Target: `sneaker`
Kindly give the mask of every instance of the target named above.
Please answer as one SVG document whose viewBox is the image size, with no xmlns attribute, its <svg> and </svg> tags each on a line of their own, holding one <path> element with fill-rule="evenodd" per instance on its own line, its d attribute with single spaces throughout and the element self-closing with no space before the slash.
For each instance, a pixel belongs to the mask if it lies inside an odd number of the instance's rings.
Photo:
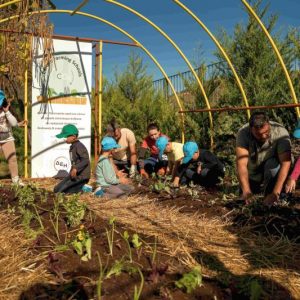
<svg viewBox="0 0 300 300">
<path fill-rule="evenodd" d="M 92 192 L 92 186 L 87 184 L 85 184 L 82 188 L 82 192 L 86 193 L 91 192 Z"/>
<path fill-rule="evenodd" d="M 101 187 L 97 187 L 94 193 L 94 195 L 98 197 L 102 197 L 104 194 L 104 192 L 102 188 Z"/>
<path fill-rule="evenodd" d="M 19 177 L 20 176 L 16 176 L 12 178 L 12 183 L 20 186 L 25 186 L 25 185 Z"/>
</svg>

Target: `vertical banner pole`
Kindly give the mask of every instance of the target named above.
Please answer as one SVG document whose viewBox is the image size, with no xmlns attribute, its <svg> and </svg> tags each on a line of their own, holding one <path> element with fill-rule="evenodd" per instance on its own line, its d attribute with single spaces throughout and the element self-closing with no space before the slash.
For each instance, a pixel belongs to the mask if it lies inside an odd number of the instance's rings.
<svg viewBox="0 0 300 300">
<path fill-rule="evenodd" d="M 99 136 L 98 127 L 99 121 L 98 117 L 99 103 L 99 62 L 98 58 L 99 54 L 99 43 L 96 43 L 95 48 L 95 84 L 94 111 L 94 159 L 94 167 L 95 169 L 98 160 L 99 148 Z"/>
<path fill-rule="evenodd" d="M 24 177 L 27 178 L 28 178 L 28 74 L 27 65 L 26 68 L 24 76 L 25 81 L 24 84 L 24 119 L 26 122 L 25 121 L 24 134 Z"/>
<path fill-rule="evenodd" d="M 103 42 L 101 39 L 99 42 L 99 89 L 98 94 L 99 92 L 99 99 L 98 97 L 99 102 L 98 107 L 98 127 L 99 141 L 99 145 L 102 137 L 102 105 L 103 87 L 103 46 Z"/>
</svg>

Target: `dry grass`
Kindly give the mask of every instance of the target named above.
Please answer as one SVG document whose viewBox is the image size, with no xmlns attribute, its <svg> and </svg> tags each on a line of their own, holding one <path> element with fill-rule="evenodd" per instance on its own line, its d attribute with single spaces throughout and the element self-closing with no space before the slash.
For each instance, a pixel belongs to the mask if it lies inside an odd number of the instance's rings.
<svg viewBox="0 0 300 300">
<path fill-rule="evenodd" d="M 0 229 L 1 233 L 0 238 L 0 299 L 6 300 L 11 299 L 18 299 L 21 292 L 27 290 L 28 288 L 36 283 L 46 281 L 49 276 L 46 272 L 44 264 L 40 264 L 43 255 L 34 255 L 28 250 L 29 242 L 24 237 L 24 232 L 14 226 L 10 216 L 0 212 Z"/>
</svg>

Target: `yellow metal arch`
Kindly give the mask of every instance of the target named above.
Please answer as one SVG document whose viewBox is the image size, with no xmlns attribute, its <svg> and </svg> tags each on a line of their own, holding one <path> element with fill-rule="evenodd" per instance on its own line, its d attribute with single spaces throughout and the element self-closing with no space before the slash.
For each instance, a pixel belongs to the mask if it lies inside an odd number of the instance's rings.
<svg viewBox="0 0 300 300">
<path fill-rule="evenodd" d="M 149 24 L 165 37 L 174 47 L 181 56 L 184 59 L 195 78 L 199 86 L 205 100 L 206 105 L 208 109 L 210 109 L 210 104 L 207 96 L 203 86 L 193 67 L 187 58 L 175 42 L 158 26 L 146 17 L 135 10 L 125 5 L 114 0 L 104 0 L 107 2 L 114 4 L 123 8 L 131 12 L 139 17 L 145 21 Z M 211 138 L 211 146 L 213 146 L 213 122 L 212 113 L 209 111 L 209 120 L 211 132 L 210 136 Z"/>
<path fill-rule="evenodd" d="M 266 28 L 262 22 L 253 9 L 246 0 L 241 0 L 249 12 L 256 20 L 267 37 L 268 38 L 280 64 L 283 70 L 289 86 L 294 103 L 297 104 L 298 102 L 294 88 L 290 77 L 284 62 L 280 53 L 274 41 Z M 296 114 L 299 119 L 300 115 L 299 107 L 296 107 Z"/>
<path fill-rule="evenodd" d="M 242 95 L 244 103 L 246 107 L 249 107 L 248 99 L 247 98 L 243 87 L 239 77 L 231 61 L 226 52 L 219 42 L 216 38 L 205 25 L 192 11 L 181 2 L 178 0 L 172 0 L 178 5 L 196 20 L 197 22 L 205 31 L 213 41 L 219 49 L 227 62 L 236 80 L 238 86 Z M 247 113 L 248 118 L 250 118 L 250 111 L 248 108 Z"/>
<path fill-rule="evenodd" d="M 1 4 L 0 5 L 0 10 L 2 8 L 10 5 L 18 2 L 21 2 L 21 0 L 11 0 L 13 1 L 9 1 L 5 3 Z"/>
<path fill-rule="evenodd" d="M 162 67 L 156 59 L 150 52 L 147 48 L 142 45 L 142 44 L 126 31 L 114 24 L 106 20 L 95 15 L 78 11 L 74 14 L 80 15 L 94 19 L 104 23 L 114 28 L 122 33 L 128 37 L 137 44 L 138 44 L 140 48 L 144 50 L 144 51 L 152 60 L 157 66 L 160 70 L 166 79 L 171 89 L 174 94 L 176 101 L 181 111 L 183 107 L 181 103 L 174 87 L 168 76 Z M 68 10 L 39 10 L 41 11 L 33 12 L 29 13 L 29 15 L 37 14 L 50 13 L 65 13 L 70 14 L 74 11 Z M 185 117 L 181 116 L 182 134 L 182 140 L 184 143 L 184 118 Z M 0 24 L 6 22 L 10 20 L 18 17 L 20 15 L 15 15 L 17 16 L 11 16 L 11 17 L 0 20 Z"/>
</svg>

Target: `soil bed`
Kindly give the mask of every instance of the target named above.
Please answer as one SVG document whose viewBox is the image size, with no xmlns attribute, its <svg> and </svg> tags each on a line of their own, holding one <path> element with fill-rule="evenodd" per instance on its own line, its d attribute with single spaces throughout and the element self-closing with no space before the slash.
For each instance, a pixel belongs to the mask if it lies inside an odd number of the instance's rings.
<svg viewBox="0 0 300 300">
<path fill-rule="evenodd" d="M 252 275 L 242 276 L 226 269 L 215 256 L 197 248 L 189 254 L 192 260 L 213 273 L 203 274 L 202 286 L 196 288 L 190 293 L 186 293 L 186 288 L 181 289 L 174 284 L 193 269 L 182 261 L 180 256 L 170 255 L 160 237 L 144 230 L 138 233 L 120 217 L 113 220 L 112 215 L 119 213 L 115 208 L 110 214 L 100 207 L 98 211 L 85 207 L 84 217 L 78 219 L 76 224 L 70 224 L 70 214 L 63 203 L 73 202 L 73 220 L 80 209 L 77 205 L 78 200 L 69 196 L 58 201 L 52 193 L 34 186 L 28 186 L 21 192 L 7 185 L 0 188 L 1 199 L 0 204 L 1 210 L 18 218 L 14 225 L 23 224 L 26 237 L 33 239 L 29 251 L 34 255 L 44 253 L 48 271 L 52 274 L 52 282 L 43 282 L 34 285 L 20 295 L 20 299 L 96 299 L 100 281 L 102 299 L 133 299 L 134 292 L 142 285 L 141 299 L 250 299 L 256 293 L 262 295 L 258 299 L 297 299 L 285 287 L 272 281 Z M 297 195 L 281 202 L 278 206 L 268 209 L 260 205 L 245 207 L 232 193 L 224 198 L 222 190 L 208 191 L 200 189 L 192 192 L 185 190 L 152 192 L 148 183 L 137 188 L 135 197 L 146 197 L 163 209 L 175 210 L 180 215 L 187 216 L 200 215 L 204 218 L 223 220 L 227 231 L 237 237 L 241 253 L 246 253 L 253 267 L 261 268 L 255 253 L 248 248 L 250 244 L 257 248 L 268 242 L 278 244 L 278 239 L 287 239 L 287 245 L 299 243 L 299 199 Z M 289 269 L 299 275 L 299 250 L 288 262 L 283 255 L 279 259 L 278 267 Z M 85 261 L 81 260 L 89 253 L 84 246 L 81 256 L 76 252 L 73 243 L 83 237 L 84 241 L 88 237 L 92 240 L 91 257 Z M 275 249 L 271 267 L 277 266 L 277 249 Z M 132 237 L 137 233 L 138 241 L 142 243 L 137 249 Z M 111 236 L 113 231 L 113 244 L 110 250 L 110 241 L 107 235 Z M 88 195 L 81 195 L 82 200 L 90 199 Z M 32 196 L 34 205 L 28 204 Z M 134 222 L 140 223 L 138 216 Z M 55 206 L 57 209 L 57 219 L 55 215 Z M 250 232 L 252 241 L 248 241 Z M 98 279 L 102 273 L 102 280 Z M 22 201 L 27 203 L 22 206 Z M 111 276 L 106 275 L 110 272 Z"/>
</svg>

